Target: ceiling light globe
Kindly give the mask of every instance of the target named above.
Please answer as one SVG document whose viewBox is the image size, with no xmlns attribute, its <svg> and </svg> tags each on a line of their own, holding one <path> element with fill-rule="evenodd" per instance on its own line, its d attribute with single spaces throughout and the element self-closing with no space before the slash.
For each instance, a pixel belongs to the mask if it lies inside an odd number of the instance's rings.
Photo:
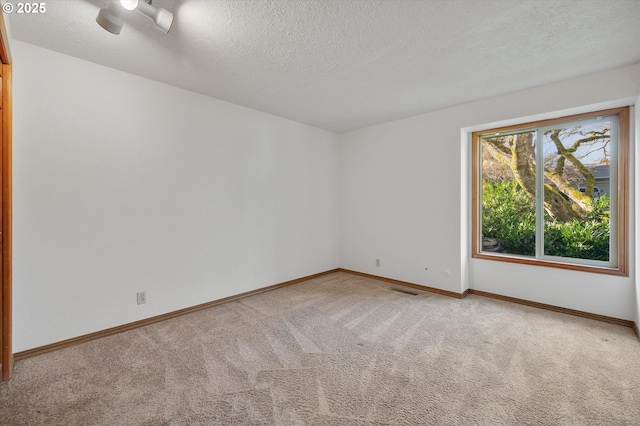
<svg viewBox="0 0 640 426">
<path fill-rule="evenodd" d="M 173 21 L 174 17 L 172 13 L 165 9 L 159 9 L 154 21 L 157 27 L 163 31 L 163 32 L 168 33 L 171 28 Z"/>
<path fill-rule="evenodd" d="M 168 33 L 171 28 L 173 21 L 174 16 L 171 12 L 163 8 L 157 8 L 151 5 L 144 2 L 140 2 L 136 10 L 140 12 L 153 20 L 157 27 L 164 32 Z"/>
<path fill-rule="evenodd" d="M 126 9 L 129 10 L 133 10 L 137 8 L 138 4 L 138 0 L 120 0 L 120 4 Z"/>
<path fill-rule="evenodd" d="M 117 8 L 113 7 L 114 3 L 110 3 L 109 7 L 105 9 L 101 9 L 96 19 L 96 21 L 101 27 L 110 32 L 117 35 L 119 34 L 122 28 L 124 23 L 120 17 Z"/>
</svg>

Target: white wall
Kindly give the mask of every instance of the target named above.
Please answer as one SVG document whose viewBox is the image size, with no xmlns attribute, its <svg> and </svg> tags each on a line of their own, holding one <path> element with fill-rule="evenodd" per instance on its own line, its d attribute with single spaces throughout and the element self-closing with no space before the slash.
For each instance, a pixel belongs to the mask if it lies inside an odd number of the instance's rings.
<svg viewBox="0 0 640 426">
<path fill-rule="evenodd" d="M 636 121 L 635 131 L 636 137 L 636 144 L 634 145 L 636 170 L 635 171 L 635 188 L 640 188 L 640 170 L 637 168 L 640 167 L 640 149 L 638 145 L 640 145 L 640 97 L 635 105 Z M 640 328 L 640 282 L 638 278 L 637 268 L 634 272 L 635 284 L 635 292 L 636 312 L 635 318 L 636 326 Z M 636 248 L 635 259 L 636 265 L 640 265 L 640 227 L 636 226 Z M 640 197 L 636 197 L 635 208 L 635 223 L 640 222 Z M 640 65 L 638 68 L 638 84 L 640 87 Z"/>
<path fill-rule="evenodd" d="M 127 74 L 14 40 L 12 46 L 14 61 L 14 351 L 20 351 L 338 267 L 338 148 L 335 134 Z M 137 291 L 147 291 L 147 305 L 136 306 Z"/>
<path fill-rule="evenodd" d="M 475 259 L 470 259 L 470 206 L 471 188 L 469 132 L 502 124 L 547 118 L 557 114 L 577 113 L 599 108 L 634 104 L 639 94 L 638 66 L 630 66 L 602 73 L 374 126 L 340 135 L 341 181 L 340 215 L 341 231 L 341 267 L 461 293 L 468 287 L 480 290 L 629 320 L 636 319 L 634 227 L 631 223 L 631 277 L 620 277 Z M 375 258 L 381 258 L 381 267 L 375 267 Z M 630 205 L 634 204 L 634 192 L 630 192 Z M 444 276 L 444 269 L 452 271 L 450 276 Z"/>
<path fill-rule="evenodd" d="M 468 133 L 479 128 L 636 102 L 640 88 L 640 67 L 633 66 L 362 129 L 341 136 L 69 57 L 14 40 L 14 346 L 17 352 L 322 271 L 341 267 L 459 292 L 472 288 L 640 322 L 640 295 L 633 260 L 638 258 L 632 237 L 630 277 L 617 277 L 470 259 L 469 242 L 470 155 Z M 137 307 L 134 293 L 146 290 L 149 303 Z M 632 190 L 630 205 L 638 205 Z"/>
</svg>

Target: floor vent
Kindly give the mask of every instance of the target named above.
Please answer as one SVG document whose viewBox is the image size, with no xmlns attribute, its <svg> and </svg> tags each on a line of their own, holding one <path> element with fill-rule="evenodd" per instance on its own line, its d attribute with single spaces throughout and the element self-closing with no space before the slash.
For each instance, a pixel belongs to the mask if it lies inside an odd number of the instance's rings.
<svg viewBox="0 0 640 426">
<path fill-rule="evenodd" d="M 414 292 L 407 290 L 399 288 L 390 288 L 390 290 L 414 296 L 418 295 L 419 293 Z"/>
</svg>

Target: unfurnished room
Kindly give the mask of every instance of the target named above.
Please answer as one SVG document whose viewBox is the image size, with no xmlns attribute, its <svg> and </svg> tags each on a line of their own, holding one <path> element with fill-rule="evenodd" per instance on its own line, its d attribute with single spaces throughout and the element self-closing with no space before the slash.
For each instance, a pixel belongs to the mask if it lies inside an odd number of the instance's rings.
<svg viewBox="0 0 640 426">
<path fill-rule="evenodd" d="M 640 425 L 640 288 L 636 273 L 639 262 L 640 68 L 640 0 L 56 0 L 28 2 L 0 1 L 0 425 Z"/>
</svg>

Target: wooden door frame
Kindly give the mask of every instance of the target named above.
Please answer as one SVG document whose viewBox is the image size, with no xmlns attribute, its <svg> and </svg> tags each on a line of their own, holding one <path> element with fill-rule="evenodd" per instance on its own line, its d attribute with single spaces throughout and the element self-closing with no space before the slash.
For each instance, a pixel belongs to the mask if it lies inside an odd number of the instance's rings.
<svg viewBox="0 0 640 426">
<path fill-rule="evenodd" d="M 0 152 L 0 190 L 1 194 L 0 215 L 0 284 L 2 288 L 0 294 L 0 382 L 10 380 L 13 364 L 12 341 L 12 65 L 12 61 L 9 46 L 9 40 L 3 15 L 0 13 L 0 36 L 1 84 L 0 109 L 1 113 Z"/>
</svg>

